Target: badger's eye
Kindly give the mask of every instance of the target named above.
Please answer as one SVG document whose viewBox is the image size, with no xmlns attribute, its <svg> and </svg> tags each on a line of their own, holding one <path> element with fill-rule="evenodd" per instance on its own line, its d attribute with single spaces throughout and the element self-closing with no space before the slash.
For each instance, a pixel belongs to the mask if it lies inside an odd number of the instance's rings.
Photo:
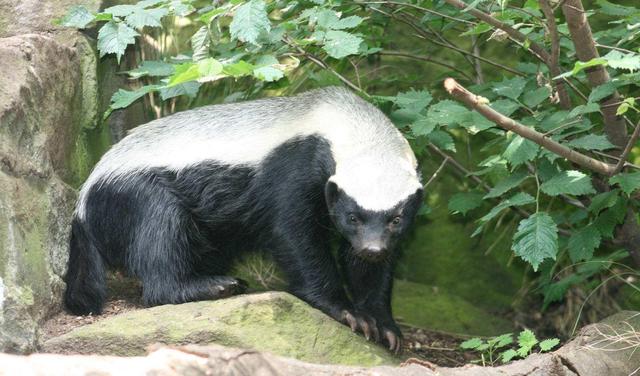
<svg viewBox="0 0 640 376">
<path fill-rule="evenodd" d="M 399 216 L 397 216 L 393 218 L 391 222 L 393 225 L 397 225 L 400 224 L 401 220 L 401 217 Z"/>
<path fill-rule="evenodd" d="M 349 222 L 353 224 L 357 223 L 358 221 L 358 220 L 354 214 L 350 214 L 348 217 Z"/>
</svg>

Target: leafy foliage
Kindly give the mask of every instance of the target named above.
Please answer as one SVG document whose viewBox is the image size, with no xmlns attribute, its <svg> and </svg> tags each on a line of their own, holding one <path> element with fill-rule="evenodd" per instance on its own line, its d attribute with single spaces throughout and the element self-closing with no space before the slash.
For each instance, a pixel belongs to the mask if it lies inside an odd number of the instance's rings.
<svg viewBox="0 0 640 376">
<path fill-rule="evenodd" d="M 555 259 L 558 249 L 558 231 L 557 226 L 553 219 L 547 213 L 539 212 L 534 214 L 530 217 L 522 220 L 514 237 L 514 242 L 512 247 L 516 255 L 522 258 L 533 266 L 534 270 L 537 270 L 542 261 L 547 258 Z"/>
<path fill-rule="evenodd" d="M 546 339 L 539 342 L 534 333 L 530 329 L 525 329 L 518 334 L 516 342 L 514 341 L 513 334 L 509 333 L 487 339 L 476 338 L 472 338 L 462 343 L 460 347 L 465 350 L 473 350 L 480 353 L 481 357 L 480 361 L 483 366 L 492 365 L 500 359 L 502 363 L 506 363 L 516 358 L 527 358 L 538 344 L 539 353 L 548 352 L 560 343 L 560 339 L 554 338 Z"/>
</svg>

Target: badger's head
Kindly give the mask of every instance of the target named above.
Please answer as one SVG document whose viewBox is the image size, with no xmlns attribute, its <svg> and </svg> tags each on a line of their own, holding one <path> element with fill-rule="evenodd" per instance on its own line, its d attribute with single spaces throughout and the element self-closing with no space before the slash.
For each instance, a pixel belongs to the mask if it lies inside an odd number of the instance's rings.
<svg viewBox="0 0 640 376">
<path fill-rule="evenodd" d="M 357 257 L 372 262 L 383 260 L 389 257 L 394 251 L 398 242 L 411 226 L 422 202 L 423 194 L 422 184 L 414 168 L 403 163 L 389 163 L 392 161 L 384 161 L 373 164 L 369 161 L 363 161 L 344 170 L 337 169 L 336 174 L 329 179 L 325 187 L 325 197 L 330 215 L 337 229 L 351 244 L 350 252 Z"/>
</svg>

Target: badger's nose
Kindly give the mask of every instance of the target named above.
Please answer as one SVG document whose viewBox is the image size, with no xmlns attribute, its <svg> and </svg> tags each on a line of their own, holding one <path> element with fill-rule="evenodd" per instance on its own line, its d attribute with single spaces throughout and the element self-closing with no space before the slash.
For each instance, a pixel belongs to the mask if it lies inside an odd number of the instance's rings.
<svg viewBox="0 0 640 376">
<path fill-rule="evenodd" d="M 369 246 L 363 250 L 363 252 L 366 256 L 366 257 L 374 259 L 382 257 L 386 252 L 386 249 L 378 246 Z"/>
</svg>

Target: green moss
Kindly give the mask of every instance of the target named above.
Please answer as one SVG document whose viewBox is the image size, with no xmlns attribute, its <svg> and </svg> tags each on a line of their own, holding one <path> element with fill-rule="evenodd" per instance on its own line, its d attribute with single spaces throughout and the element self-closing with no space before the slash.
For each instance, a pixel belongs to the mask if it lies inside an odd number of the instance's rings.
<svg viewBox="0 0 640 376">
<path fill-rule="evenodd" d="M 256 349 L 311 362 L 370 366 L 397 363 L 397 359 L 384 349 L 351 332 L 348 328 L 286 293 L 266 293 L 240 296 L 223 300 L 161 306 L 127 313 L 100 321 L 94 324 L 79 328 L 63 336 L 44 343 L 46 351 L 58 352 L 72 349 L 86 353 L 130 355 L 143 355 L 147 346 L 152 343 L 181 344 L 190 343 L 207 344 L 214 343 L 222 345 Z"/>
<path fill-rule="evenodd" d="M 497 316 L 487 312 L 445 289 L 431 287 L 411 282 L 397 280 L 395 283 L 392 303 L 394 315 L 399 322 L 428 329 L 452 333 L 487 336 L 501 334 L 514 330 L 510 322 Z"/>
</svg>

